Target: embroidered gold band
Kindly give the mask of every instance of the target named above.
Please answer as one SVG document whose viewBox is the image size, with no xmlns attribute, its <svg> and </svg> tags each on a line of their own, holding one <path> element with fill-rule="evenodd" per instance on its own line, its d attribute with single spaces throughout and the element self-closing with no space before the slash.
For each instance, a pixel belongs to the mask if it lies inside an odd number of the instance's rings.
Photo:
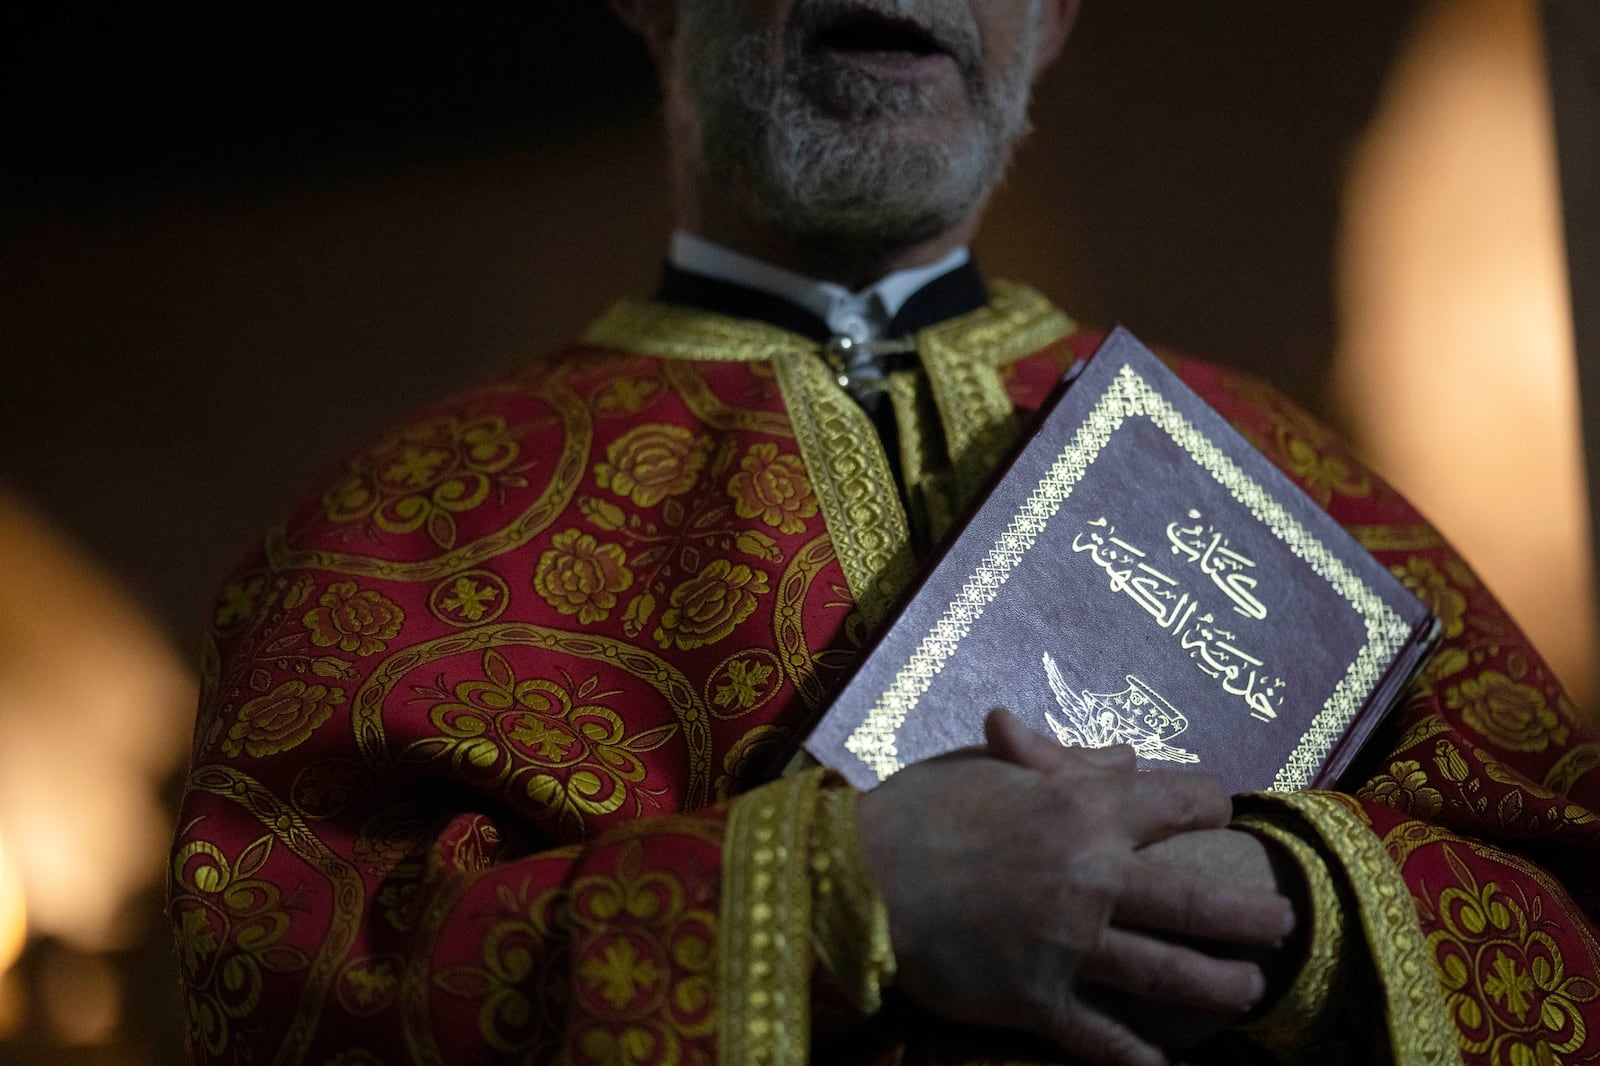
<svg viewBox="0 0 1600 1066">
<path fill-rule="evenodd" d="M 1454 1066 L 1462 1061 L 1454 1025 L 1445 1005 L 1443 993 L 1421 930 L 1414 901 L 1401 874 L 1351 798 L 1328 793 L 1306 792 L 1287 794 L 1263 794 L 1253 799 L 1296 814 L 1330 860 L 1332 874 L 1347 886 L 1354 899 L 1364 935 L 1379 982 L 1387 1020 L 1390 1056 L 1395 1066 Z"/>
<path fill-rule="evenodd" d="M 718 1059 L 721 1066 L 803 1066 L 809 1056 L 811 951 L 811 889 L 807 859 L 818 790 L 825 772 L 816 770 L 781 779 L 735 801 L 730 811 L 723 852 L 718 993 L 720 1012 Z"/>
<path fill-rule="evenodd" d="M 1264 813 L 1238 816 L 1232 825 L 1269 839 L 1289 853 L 1307 886 L 1311 913 L 1299 917 L 1310 925 L 1306 957 L 1292 982 L 1264 1014 L 1241 1026 L 1257 1042 L 1281 1055 L 1308 1046 L 1324 1035 L 1334 1018 L 1340 999 L 1341 966 L 1345 942 L 1344 906 L 1323 858 L 1312 846 L 1289 829 L 1275 823 Z"/>
<path fill-rule="evenodd" d="M 856 830 L 856 792 L 848 788 L 830 788 L 819 793 L 810 863 L 813 891 L 812 935 L 818 964 L 825 965 L 852 1005 L 866 1015 L 882 1007 L 883 992 L 893 985 L 896 969 L 886 910 L 863 865 Z"/>
</svg>

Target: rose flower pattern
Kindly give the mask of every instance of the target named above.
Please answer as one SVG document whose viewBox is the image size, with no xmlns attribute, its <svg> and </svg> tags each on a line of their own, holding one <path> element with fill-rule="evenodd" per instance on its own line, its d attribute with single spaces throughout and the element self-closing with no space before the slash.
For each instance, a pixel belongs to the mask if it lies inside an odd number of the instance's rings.
<svg viewBox="0 0 1600 1066">
<path fill-rule="evenodd" d="M 717 559 L 696 575 L 680 583 L 671 593 L 669 606 L 653 635 L 663 649 L 672 648 L 690 649 L 715 643 L 726 637 L 755 610 L 758 597 L 769 592 L 767 575 L 744 564 L 731 564 L 727 559 Z"/>
<path fill-rule="evenodd" d="M 398 634 L 404 621 L 404 613 L 398 605 L 376 591 L 359 589 L 355 582 L 337 582 L 330 585 L 318 600 L 319 606 L 309 611 L 301 621 L 309 632 L 312 643 L 320 647 L 337 646 L 341 651 L 366 656 L 383 651 L 387 642 Z"/>
<path fill-rule="evenodd" d="M 345 693 L 342 688 L 308 684 L 298 679 L 292 679 L 282 683 L 270 692 L 249 701 L 240 708 L 221 746 L 225 754 L 235 757 L 242 753 L 259 758 L 294 748 L 305 740 L 330 717 L 335 707 L 344 702 Z"/>
<path fill-rule="evenodd" d="M 1450 709 L 1461 711 L 1464 723 L 1508 751 L 1542 752 L 1552 743 L 1565 743 L 1569 730 L 1539 690 L 1528 684 L 1519 682 L 1495 670 L 1485 670 L 1478 676 L 1451 687 L 1446 693 L 1445 702 Z"/>
<path fill-rule="evenodd" d="M 792 454 L 779 455 L 775 443 L 753 445 L 740 464 L 740 471 L 728 482 L 727 493 L 734 500 L 736 513 L 743 518 L 760 518 L 763 522 L 785 534 L 799 533 L 805 530 L 804 519 L 816 516 L 818 505 L 800 456 Z"/>
<path fill-rule="evenodd" d="M 618 594 L 631 586 L 634 576 L 625 564 L 624 550 L 616 544 L 601 544 L 578 528 L 572 528 L 552 538 L 552 548 L 541 555 L 534 578 L 535 589 L 552 606 L 565 615 L 577 614 L 579 622 L 587 624 L 604 620 L 618 601 Z"/>
<path fill-rule="evenodd" d="M 693 487 L 709 456 L 711 441 L 706 437 L 697 438 L 688 429 L 668 424 L 646 424 L 629 431 L 607 448 L 607 461 L 596 466 L 595 474 L 598 484 L 642 507 L 653 506 L 669 496 L 682 495 Z"/>
</svg>

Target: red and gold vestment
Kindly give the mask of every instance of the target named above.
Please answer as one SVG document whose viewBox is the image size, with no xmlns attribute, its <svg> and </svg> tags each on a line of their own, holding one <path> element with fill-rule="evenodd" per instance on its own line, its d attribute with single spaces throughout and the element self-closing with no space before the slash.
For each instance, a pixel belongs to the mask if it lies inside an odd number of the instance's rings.
<svg viewBox="0 0 1600 1066">
<path fill-rule="evenodd" d="M 862 872 L 853 836 L 853 792 L 813 771 L 739 793 L 823 700 L 916 567 L 912 544 L 942 533 L 1070 363 L 1097 343 L 1028 289 L 997 284 L 990 307 L 919 333 L 922 373 L 890 377 L 909 515 L 871 425 L 807 340 L 769 326 L 645 301 L 619 304 L 575 348 L 436 405 L 365 448 L 308 496 L 223 587 L 205 649 L 202 703 L 169 884 L 195 1063 L 780 1063 L 902 1055 L 898 1061 L 947 1061 L 962 1041 L 932 1043 L 881 998 L 893 966 L 882 909 Z M 1323 429 L 1260 383 L 1181 359 L 1178 372 L 1424 599 L 1445 624 L 1446 642 L 1351 780 L 1352 791 L 1260 799 L 1244 818 L 1300 858 L 1316 903 L 1311 954 L 1292 991 L 1251 1038 L 1281 1049 L 1321 1042 L 1336 1052 L 1361 1023 L 1397 1062 L 1555 1063 L 1600 1057 L 1600 956 L 1594 926 L 1600 738 L 1475 576 L 1432 528 Z"/>
</svg>

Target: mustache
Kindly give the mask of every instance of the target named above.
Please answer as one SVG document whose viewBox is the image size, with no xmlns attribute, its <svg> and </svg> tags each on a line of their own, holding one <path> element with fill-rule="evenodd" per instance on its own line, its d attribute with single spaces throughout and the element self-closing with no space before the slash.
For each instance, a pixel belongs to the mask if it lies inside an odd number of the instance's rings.
<svg viewBox="0 0 1600 1066">
<path fill-rule="evenodd" d="M 929 43 L 952 58 L 963 72 L 974 73 L 979 69 L 982 57 L 982 41 L 979 29 L 968 5 L 960 0 L 799 0 L 791 10 L 785 34 L 792 55 L 815 45 L 825 32 L 850 24 L 875 23 Z"/>
</svg>

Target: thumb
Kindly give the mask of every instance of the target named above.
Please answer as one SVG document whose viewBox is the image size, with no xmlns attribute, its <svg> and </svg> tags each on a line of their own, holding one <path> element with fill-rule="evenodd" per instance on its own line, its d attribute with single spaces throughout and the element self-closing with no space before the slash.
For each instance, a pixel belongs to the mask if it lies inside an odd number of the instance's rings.
<svg viewBox="0 0 1600 1066">
<path fill-rule="evenodd" d="M 1111 769 L 1135 766 L 1136 761 L 1131 748 L 1124 745 L 1096 749 L 1065 747 L 1048 737 L 1029 729 L 1007 708 L 994 708 L 985 719 L 985 734 L 989 755 L 1018 766 L 1043 773 L 1050 773 L 1069 766 L 1079 760 Z"/>
</svg>

